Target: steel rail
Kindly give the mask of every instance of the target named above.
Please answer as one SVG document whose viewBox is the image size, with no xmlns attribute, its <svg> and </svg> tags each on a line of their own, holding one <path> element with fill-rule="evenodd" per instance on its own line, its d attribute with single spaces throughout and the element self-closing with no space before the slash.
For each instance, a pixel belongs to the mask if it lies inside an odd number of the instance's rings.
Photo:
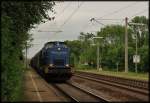
<svg viewBox="0 0 150 103">
<path fill-rule="evenodd" d="M 70 95 L 60 88 L 55 84 L 53 84 L 53 87 L 60 91 L 66 96 L 71 99 L 71 102 L 79 102 L 77 99 Z"/>
<path fill-rule="evenodd" d="M 93 93 L 93 92 L 90 91 L 85 88 L 81 88 L 79 85 L 75 85 L 69 82 L 66 83 L 70 85 L 71 85 L 71 86 L 81 90 L 82 91 L 96 98 L 97 98 L 102 102 L 107 102 L 109 101 L 105 99 L 98 95 Z"/>
<path fill-rule="evenodd" d="M 90 73 L 84 72 L 76 71 L 76 74 L 82 75 L 90 77 L 97 79 L 99 79 L 112 82 L 115 83 L 124 85 L 133 87 L 141 89 L 146 89 L 147 91 L 148 87 L 148 82 L 147 81 L 139 80 L 130 79 L 118 77 L 111 76 L 99 74 Z"/>
<path fill-rule="evenodd" d="M 104 83 L 105 84 L 114 86 L 128 90 L 139 93 L 144 95 L 148 95 L 148 91 L 144 91 L 136 88 L 131 88 L 131 87 L 119 84 L 110 82 L 110 81 L 99 80 L 94 78 L 82 76 L 80 75 L 73 75 L 81 78 L 89 79 L 87 80 L 95 81 L 100 83 Z"/>
<path fill-rule="evenodd" d="M 109 101 L 105 99 L 87 90 L 80 87 L 69 82 L 66 82 L 65 86 L 66 85 L 70 86 L 84 93 L 89 95 L 89 96 L 93 97 L 97 100 L 101 102 L 107 102 Z M 77 101 L 75 102 L 80 102 L 82 101 L 75 98 L 75 97 L 70 95 L 70 94 L 66 92 L 68 90 L 64 89 L 65 90 L 61 89 L 64 87 L 57 86 L 60 84 L 56 85 L 58 84 L 55 84 L 55 87 L 69 97 L 73 99 L 71 100 Z M 87 100 L 87 102 L 88 102 L 88 101 Z"/>
</svg>

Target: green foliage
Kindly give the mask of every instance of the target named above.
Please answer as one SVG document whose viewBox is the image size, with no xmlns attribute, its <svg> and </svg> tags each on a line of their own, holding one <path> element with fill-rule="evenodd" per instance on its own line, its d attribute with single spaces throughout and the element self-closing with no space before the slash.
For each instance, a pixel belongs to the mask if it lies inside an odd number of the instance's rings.
<svg viewBox="0 0 150 103">
<path fill-rule="evenodd" d="M 148 59 L 149 55 L 148 51 L 149 51 L 148 45 L 143 45 L 140 49 L 139 47 L 139 51 L 138 51 L 140 56 L 141 62 L 137 65 L 140 67 L 137 69 L 141 72 L 145 72 L 144 71 L 148 72 L 149 70 L 149 57 Z"/>
<path fill-rule="evenodd" d="M 135 23 L 143 23 L 147 25 L 148 27 L 149 23 L 149 20 L 144 16 L 138 16 L 134 17 L 131 21 Z"/>
<path fill-rule="evenodd" d="M 1 30 L 2 35 L 1 36 L 2 40 L 1 42 L 2 46 L 1 48 L 2 58 L 1 62 L 2 68 L 2 74 L 1 78 L 2 82 L 1 93 L 1 97 L 2 101 L 10 101 L 12 102 L 17 101 L 21 101 L 22 93 L 23 79 L 23 75 L 25 68 L 23 65 L 23 54 L 22 52 L 25 47 L 25 44 L 27 40 L 31 39 L 31 34 L 28 33 L 28 31 L 32 28 L 33 28 L 35 23 L 39 23 L 43 20 L 41 19 L 45 19 L 49 18 L 47 14 L 46 15 L 47 10 L 49 10 L 53 11 L 52 8 L 52 7 L 54 4 L 54 2 L 43 2 L 45 1 L 37 2 L 27 2 L 3 1 L 1 4 L 2 13 L 1 20 L 2 27 Z"/>
<path fill-rule="evenodd" d="M 81 44 L 79 40 L 75 40 L 73 41 L 65 41 L 69 48 L 70 48 L 71 53 L 70 56 L 71 54 L 70 61 L 73 66 L 74 65 L 78 63 L 80 53 L 82 52 Z"/>
<path fill-rule="evenodd" d="M 137 49 L 138 55 L 140 55 L 140 63 L 136 64 L 138 65 L 138 71 L 141 72 L 148 72 L 149 67 L 148 63 L 149 65 L 148 60 L 148 50 L 149 52 L 148 46 L 149 34 L 147 29 L 148 29 L 149 20 L 144 16 L 137 16 L 130 21 L 136 23 L 141 23 L 146 25 L 144 26 L 131 26 L 130 24 L 131 31 L 133 35 L 134 33 L 134 36 L 137 35 L 137 41 L 138 47 L 137 45 L 138 51 Z M 135 68 L 134 64 L 135 65 L 134 63 L 133 65 L 133 57 L 131 56 L 135 55 L 136 46 L 135 48 L 136 41 L 135 43 L 136 40 L 132 38 L 131 40 L 130 38 L 129 44 L 130 42 L 129 46 L 132 47 L 133 51 L 132 49 L 132 52 L 130 52 L 129 56 L 132 57 L 132 62 L 128 62 L 130 63 L 128 64 L 133 67 L 131 69 L 133 72 L 133 68 Z M 141 36 L 139 32 L 139 31 L 139 27 L 141 31 Z M 131 57 L 130 60 L 131 61 Z"/>
<path fill-rule="evenodd" d="M 124 27 L 119 25 L 109 25 L 105 27 L 101 29 L 102 30 L 97 32 L 97 36 L 101 36 L 105 38 L 104 39 L 101 43 L 102 45 L 101 49 L 102 47 L 102 53 L 101 51 L 102 59 L 102 66 L 112 69 L 116 68 L 116 63 L 119 63 L 119 69 L 121 70 L 123 69 L 124 61 Z"/>
<path fill-rule="evenodd" d="M 97 35 L 95 36 L 105 37 L 102 39 L 98 39 L 94 41 L 91 40 L 91 39 L 94 35 L 91 33 L 87 33 L 81 32 L 79 38 L 78 37 L 79 40 L 72 41 L 68 41 L 69 44 L 72 51 L 70 52 L 74 54 L 74 58 L 78 58 L 77 61 L 76 66 L 81 69 L 81 68 L 86 69 L 96 68 L 97 56 L 97 47 L 95 46 L 91 46 L 92 42 L 99 43 L 102 68 L 106 68 L 112 71 L 116 71 L 117 65 L 118 63 L 118 70 L 120 71 L 124 71 L 124 50 L 125 52 L 124 45 L 124 41 L 125 27 L 120 25 L 108 25 L 100 29 L 100 31 L 97 31 Z M 142 29 L 142 34 L 140 37 L 138 32 L 136 32 L 137 28 L 129 26 L 127 29 L 128 29 L 128 47 L 129 71 L 131 71 L 135 72 L 135 65 L 133 62 L 133 55 L 135 55 L 135 39 L 132 37 L 137 33 L 138 37 L 138 54 L 139 54 L 141 58 L 141 62 L 138 65 L 138 72 L 148 72 L 148 67 L 149 69 L 148 62 L 148 46 L 149 34 L 147 30 L 145 29 L 147 28 L 149 23 L 147 18 L 143 16 L 139 17 L 137 16 L 130 21 L 132 22 L 139 23 L 143 23 L 147 25 L 145 27 L 141 27 Z M 92 61 L 93 65 L 90 64 Z M 84 65 L 84 64 L 88 64 L 89 65 Z"/>
<path fill-rule="evenodd" d="M 21 62 L 19 57 L 20 55 L 19 49 L 18 51 L 12 44 L 12 40 L 10 35 L 11 35 L 15 34 L 8 28 L 11 28 L 12 24 L 11 19 L 8 17 L 1 17 L 2 25 L 3 25 L 1 31 L 2 29 L 2 50 L 1 48 L 2 56 L 2 74 L 1 78 L 2 82 L 2 100 L 7 101 L 12 101 L 19 100 L 19 96 L 21 92 L 21 90 L 20 92 L 22 81 L 22 73 L 23 69 L 22 64 L 22 60 Z"/>
<path fill-rule="evenodd" d="M 124 40 L 124 27 L 119 25 L 109 25 L 101 29 L 101 31 L 98 31 L 97 35 L 100 36 L 104 37 L 105 38 L 105 42 L 107 45 L 110 41 L 112 45 L 113 44 L 115 45 L 119 44 L 123 44 L 122 40 L 123 42 Z"/>
<path fill-rule="evenodd" d="M 94 69 L 94 68 L 88 65 L 78 64 L 77 67 L 78 69 L 83 70 L 87 70 Z M 95 69 L 96 69 L 96 68 L 95 67 Z"/>
</svg>

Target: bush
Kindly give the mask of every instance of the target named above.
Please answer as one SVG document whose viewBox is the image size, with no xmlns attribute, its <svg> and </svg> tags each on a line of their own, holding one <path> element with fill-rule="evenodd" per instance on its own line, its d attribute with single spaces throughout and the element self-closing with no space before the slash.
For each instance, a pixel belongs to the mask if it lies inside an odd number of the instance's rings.
<svg viewBox="0 0 150 103">
<path fill-rule="evenodd" d="M 2 88 L 1 97 L 2 101 L 19 101 L 22 93 L 21 94 L 22 88 L 22 84 L 23 70 L 23 61 L 21 61 L 19 57 L 20 53 L 20 50 L 12 46 L 12 40 L 13 40 L 11 35 L 14 33 L 11 31 L 10 30 L 11 25 L 12 27 L 12 22 L 10 18 L 6 16 L 4 16 L 1 18 L 2 24 L 3 26 L 1 30 L 2 30 L 2 64 L 1 62 L 2 68 L 2 74 L 1 78 L 2 82 Z"/>
<path fill-rule="evenodd" d="M 38 2 L 26 2 L 8 1 L 3 1 L 1 4 L 1 15 L 2 13 L 1 20 L 2 26 L 1 30 L 2 36 L 2 50 L 1 48 L 2 56 L 2 64 L 1 62 L 2 68 L 2 74 L 1 78 L 2 82 L 2 88 L 1 97 L 2 101 L 8 101 L 12 102 L 16 101 L 20 101 L 22 96 L 21 93 L 23 90 L 22 91 L 23 79 L 23 73 L 24 69 L 23 64 L 23 55 L 22 50 L 24 50 L 27 40 L 31 41 L 31 36 L 28 32 L 30 29 L 34 27 L 34 23 L 35 24 L 42 22 L 42 19 L 52 19 L 48 16 L 47 11 L 49 10 L 53 12 L 53 8 L 52 8 L 55 3 L 53 2 L 42 2 L 44 1 Z"/>
</svg>

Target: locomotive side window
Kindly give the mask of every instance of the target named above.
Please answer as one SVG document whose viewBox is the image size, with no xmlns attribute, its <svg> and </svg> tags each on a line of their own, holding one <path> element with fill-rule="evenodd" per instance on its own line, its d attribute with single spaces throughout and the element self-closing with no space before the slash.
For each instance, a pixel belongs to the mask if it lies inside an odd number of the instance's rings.
<svg viewBox="0 0 150 103">
<path fill-rule="evenodd" d="M 45 49 L 51 48 L 53 45 L 54 44 L 46 44 L 45 47 Z"/>
</svg>

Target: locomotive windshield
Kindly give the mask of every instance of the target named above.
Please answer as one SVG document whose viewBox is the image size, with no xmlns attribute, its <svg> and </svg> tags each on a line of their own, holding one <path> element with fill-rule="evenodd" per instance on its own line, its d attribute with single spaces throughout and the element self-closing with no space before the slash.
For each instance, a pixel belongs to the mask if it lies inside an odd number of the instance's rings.
<svg viewBox="0 0 150 103">
<path fill-rule="evenodd" d="M 51 48 L 53 46 L 59 46 L 67 48 L 65 47 L 67 47 L 65 43 L 63 42 L 47 42 L 45 45 L 46 50 L 47 48 Z"/>
<path fill-rule="evenodd" d="M 54 44 L 46 44 L 45 47 L 45 49 L 51 48 L 53 45 Z"/>
<path fill-rule="evenodd" d="M 66 51 L 52 51 L 51 53 L 55 55 L 59 55 L 62 54 L 63 55 L 69 53 Z"/>
</svg>

